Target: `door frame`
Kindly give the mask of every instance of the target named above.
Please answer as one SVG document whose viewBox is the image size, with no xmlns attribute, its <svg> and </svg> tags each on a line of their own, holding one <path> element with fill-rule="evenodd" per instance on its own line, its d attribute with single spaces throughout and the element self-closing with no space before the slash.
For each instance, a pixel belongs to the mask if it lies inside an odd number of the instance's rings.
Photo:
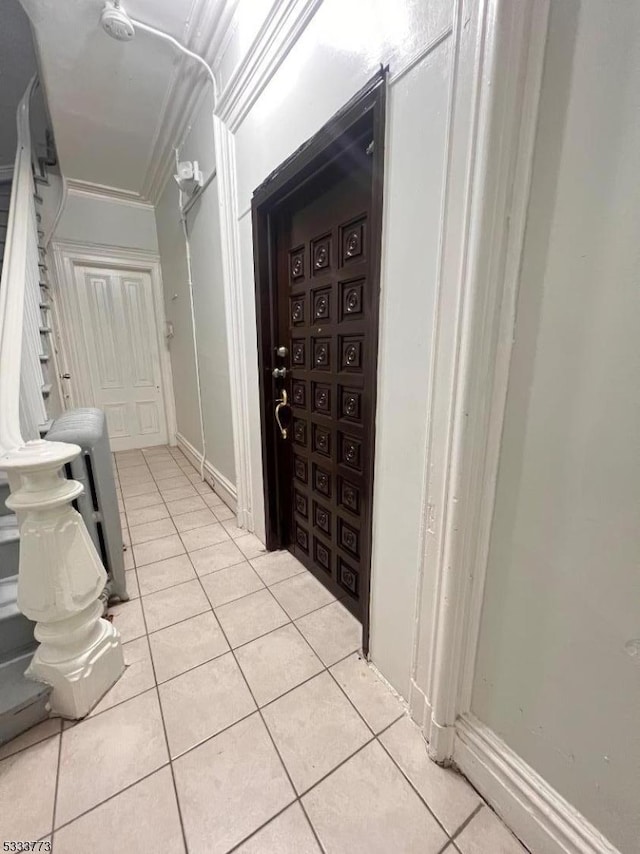
<svg viewBox="0 0 640 854">
<path fill-rule="evenodd" d="M 379 300 L 381 272 L 386 89 L 388 69 L 382 68 L 373 78 L 311 138 L 270 174 L 254 192 L 252 199 L 252 215 L 260 409 L 266 540 L 267 550 L 282 548 L 284 544 L 279 515 L 278 443 L 273 412 L 275 403 L 274 384 L 271 375 L 273 356 L 276 344 L 274 323 L 277 316 L 277 287 L 273 239 L 272 212 L 292 191 L 311 178 L 339 155 L 338 140 L 370 111 L 373 119 L 373 130 L 371 232 L 373 236 L 371 254 L 371 277 L 378 297 L 375 301 L 371 326 L 375 336 L 373 343 L 373 363 L 367 378 L 372 396 L 371 454 L 368 461 L 369 505 L 369 550 L 363 563 L 362 592 L 363 651 L 368 655 L 372 529 L 374 484 L 375 430 L 377 395 L 377 363 L 379 332 Z"/>
<path fill-rule="evenodd" d="M 72 382 L 64 381 L 58 376 L 62 404 L 65 410 L 77 406 L 79 393 L 91 394 L 91 384 L 88 370 L 81 350 L 75 345 L 73 329 L 70 319 L 74 310 L 78 310 L 75 300 L 75 268 L 85 266 L 109 267 L 118 270 L 126 270 L 146 273 L 150 276 L 160 368 L 160 376 L 164 401 L 164 414 L 169 444 L 176 444 L 177 425 L 170 353 L 165 341 L 166 316 L 165 311 L 160 260 L 157 254 L 140 250 L 91 244 L 62 240 L 54 240 L 51 247 L 54 270 L 52 281 L 58 326 L 59 372 L 71 374 Z"/>
<path fill-rule="evenodd" d="M 416 612 L 413 679 L 420 663 L 428 675 L 423 688 L 412 683 L 411 713 L 423 726 L 431 759 L 444 766 L 454 761 L 486 797 L 486 780 L 480 781 L 471 751 L 464 752 L 465 730 L 472 718 L 471 704 L 512 349 L 542 81 L 550 0 L 524 0 L 518 5 L 501 0 L 486 0 L 466 27 L 463 0 L 457 0 L 455 23 L 455 70 L 452 88 L 452 121 L 442 242 L 443 249 L 431 381 L 427 459 L 424 476 L 421 564 Z"/>
</svg>

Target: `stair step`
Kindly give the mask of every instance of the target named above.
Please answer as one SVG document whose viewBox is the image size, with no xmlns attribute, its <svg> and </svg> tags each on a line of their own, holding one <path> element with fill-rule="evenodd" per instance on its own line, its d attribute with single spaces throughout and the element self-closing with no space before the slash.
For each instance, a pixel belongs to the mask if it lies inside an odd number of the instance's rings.
<svg viewBox="0 0 640 854">
<path fill-rule="evenodd" d="M 49 362 L 51 357 L 47 354 L 41 354 L 40 353 L 39 358 L 41 364 L 45 364 Z"/>
<path fill-rule="evenodd" d="M 37 184 L 42 185 L 49 186 L 50 183 L 48 178 L 45 176 L 39 175 L 35 174 L 37 175 L 34 175 L 34 182 Z"/>
<path fill-rule="evenodd" d="M 16 517 L 4 504 L 5 514 L 0 516 L 0 581 L 5 578 L 14 576 L 18 572 L 19 558 L 19 530 Z M 0 654 L 3 648 L 0 645 Z"/>
<path fill-rule="evenodd" d="M 2 517 L 9 515 L 14 516 L 13 512 L 6 506 L 5 502 L 10 493 L 8 481 L 5 475 L 0 472 L 0 526 L 2 523 Z"/>
<path fill-rule="evenodd" d="M 39 330 L 41 334 L 50 334 L 52 331 L 51 327 L 45 326 L 40 328 Z"/>
<path fill-rule="evenodd" d="M 47 397 L 51 394 L 52 384 L 50 383 L 45 383 L 41 388 L 41 392 L 43 397 Z"/>
<path fill-rule="evenodd" d="M 41 438 L 44 438 L 51 428 L 53 423 L 53 419 L 49 419 L 38 427 L 39 433 Z"/>
<path fill-rule="evenodd" d="M 18 574 L 4 578 L 0 578 L 0 661 L 6 661 L 32 648 L 35 642 L 33 632 L 36 625 L 22 614 L 18 608 L 17 601 Z"/>
<path fill-rule="evenodd" d="M 31 651 L 0 666 L 0 743 L 1 745 L 49 717 L 49 699 L 52 688 L 41 682 L 28 679 L 23 675 L 33 657 Z"/>
</svg>

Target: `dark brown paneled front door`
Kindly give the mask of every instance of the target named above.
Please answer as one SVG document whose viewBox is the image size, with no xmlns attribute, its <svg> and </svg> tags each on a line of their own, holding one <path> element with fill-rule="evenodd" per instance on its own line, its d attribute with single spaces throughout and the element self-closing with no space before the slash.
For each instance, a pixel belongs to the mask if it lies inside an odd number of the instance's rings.
<svg viewBox="0 0 640 854">
<path fill-rule="evenodd" d="M 304 150 L 283 168 L 293 174 L 263 220 L 265 234 L 260 234 L 260 206 L 254 202 L 257 250 L 258 298 L 262 344 L 263 429 L 268 457 L 265 473 L 272 547 L 287 547 L 367 625 L 369 590 L 378 319 L 383 97 L 383 77 L 378 79 L 322 132 L 326 142 L 314 156 Z M 270 261 L 261 264 L 260 245 L 267 249 Z"/>
</svg>

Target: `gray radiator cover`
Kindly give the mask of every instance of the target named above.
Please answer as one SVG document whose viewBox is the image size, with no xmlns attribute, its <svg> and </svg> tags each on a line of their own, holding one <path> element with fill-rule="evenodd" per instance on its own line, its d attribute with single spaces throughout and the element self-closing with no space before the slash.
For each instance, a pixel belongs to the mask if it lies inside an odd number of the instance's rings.
<svg viewBox="0 0 640 854">
<path fill-rule="evenodd" d="M 125 601 L 129 599 L 126 588 L 122 536 L 119 511 L 105 413 L 98 408 L 78 408 L 64 413 L 54 421 L 46 436 L 47 440 L 64 442 L 79 445 L 83 452 L 70 463 L 71 477 L 84 485 L 84 492 L 78 499 L 78 507 L 109 576 L 108 597 Z M 99 534 L 102 530 L 102 542 Z"/>
</svg>

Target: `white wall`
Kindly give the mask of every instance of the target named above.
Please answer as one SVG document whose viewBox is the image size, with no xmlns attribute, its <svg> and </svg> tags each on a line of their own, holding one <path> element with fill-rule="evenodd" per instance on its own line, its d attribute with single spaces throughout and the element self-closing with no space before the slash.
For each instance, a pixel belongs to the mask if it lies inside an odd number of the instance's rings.
<svg viewBox="0 0 640 854">
<path fill-rule="evenodd" d="M 512 361 L 472 710 L 625 854 L 640 850 L 640 654 L 632 642 L 640 637 L 640 287 L 640 167 L 640 7 L 635 0 L 552 3 L 546 63 Z"/>
<path fill-rule="evenodd" d="M 174 337 L 169 340 L 176 411 L 177 429 L 201 454 L 202 448 L 200 420 L 198 406 L 193 333 L 184 238 L 180 218 L 177 186 L 172 179 L 165 187 L 156 209 L 157 237 L 162 270 L 165 313 L 166 318 L 173 326 Z"/>
<path fill-rule="evenodd" d="M 325 0 L 237 131 L 236 146 L 245 329 L 250 387 L 250 428 L 254 520 L 257 534 L 264 536 L 263 497 L 253 264 L 250 206 L 252 192 L 269 173 L 327 121 L 374 75 L 381 63 L 390 63 L 391 73 L 388 106 L 388 150 L 386 158 L 381 337 L 380 346 L 373 540 L 371 646 L 373 660 L 402 695 L 409 696 L 420 534 L 420 508 L 424 474 L 429 365 L 444 161 L 451 44 L 446 39 L 395 83 L 393 77 L 451 24 L 452 4 L 444 0 L 427 4 L 375 2 L 371 0 Z"/>
<path fill-rule="evenodd" d="M 157 252 L 158 248 L 154 210 L 152 206 L 121 201 L 70 190 L 62 215 L 57 226 L 54 239 L 122 247 Z"/>
<path fill-rule="evenodd" d="M 191 254 L 198 360 L 201 383 L 207 461 L 235 486 L 235 467 L 231 410 L 225 309 L 221 262 L 219 209 L 217 182 L 215 178 L 202 196 L 190 209 L 187 220 Z M 187 283 L 185 246 L 179 219 L 177 186 L 171 177 L 157 208 L 158 234 L 165 284 L 165 302 L 168 314 L 175 325 L 175 337 L 171 344 L 172 366 L 175 384 L 179 431 L 201 452 L 201 432 L 196 400 L 195 369 L 191 320 Z M 197 160 L 206 180 L 215 167 L 212 130 L 212 102 L 208 89 L 180 148 L 180 160 Z M 183 373 L 188 376 L 188 385 L 178 390 Z"/>
</svg>

